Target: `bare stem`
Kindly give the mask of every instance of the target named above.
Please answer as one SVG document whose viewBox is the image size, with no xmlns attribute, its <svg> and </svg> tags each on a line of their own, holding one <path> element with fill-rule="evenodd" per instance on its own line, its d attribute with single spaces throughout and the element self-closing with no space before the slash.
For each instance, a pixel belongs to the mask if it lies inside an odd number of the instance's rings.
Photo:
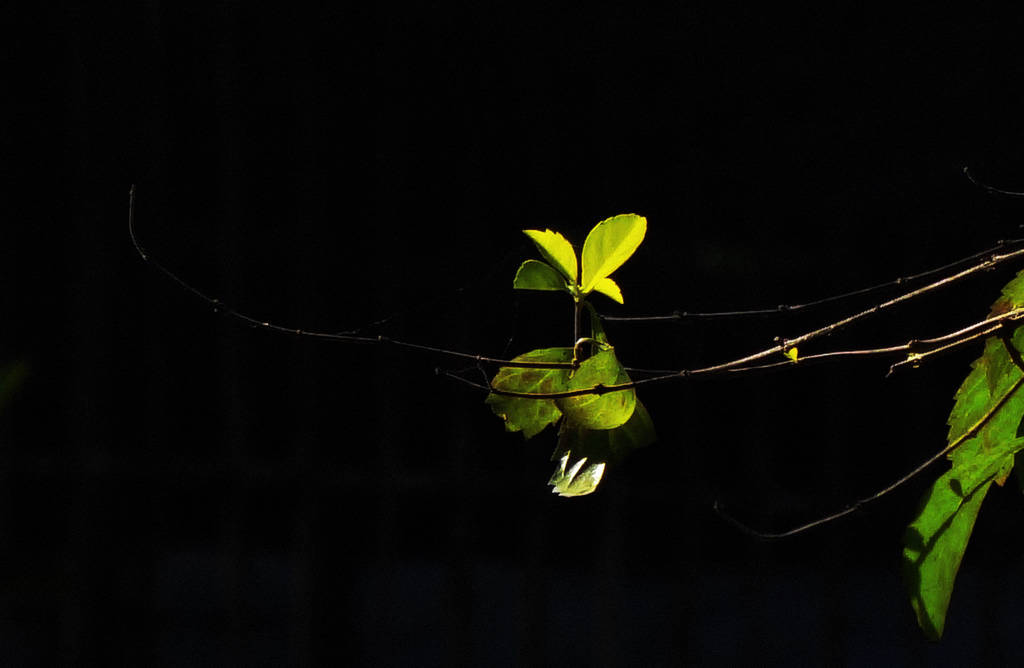
<svg viewBox="0 0 1024 668">
<path fill-rule="evenodd" d="M 968 440 L 974 437 L 999 411 L 1024 383 L 1024 374 L 1010 386 L 1006 392 L 985 414 L 966 431 L 943 448 L 906 474 L 884 488 L 855 502 L 844 509 L 785 531 L 774 533 L 755 530 L 725 513 L 717 501 L 713 505 L 716 512 L 745 532 L 763 539 L 778 539 L 792 536 L 841 518 L 856 511 L 864 505 L 879 499 L 895 490 L 925 470 L 932 464 L 950 453 Z M 1005 338 L 1004 344 L 1017 365 L 1024 371 L 1024 366 L 1020 362 L 1020 354 Z"/>
</svg>

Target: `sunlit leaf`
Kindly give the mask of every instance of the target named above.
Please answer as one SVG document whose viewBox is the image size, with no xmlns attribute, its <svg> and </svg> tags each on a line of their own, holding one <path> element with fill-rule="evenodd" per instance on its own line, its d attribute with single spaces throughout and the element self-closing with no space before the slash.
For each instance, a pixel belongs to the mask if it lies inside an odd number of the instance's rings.
<svg viewBox="0 0 1024 668">
<path fill-rule="evenodd" d="M 632 414 L 636 404 L 635 390 L 629 389 L 598 394 L 589 394 L 558 400 L 558 404 L 564 414 L 575 424 L 588 429 L 611 429 L 625 424 Z M 611 348 L 599 352 L 582 362 L 579 367 L 572 375 L 567 385 L 567 390 L 577 390 L 628 383 L 630 378 L 617 359 Z"/>
<path fill-rule="evenodd" d="M 595 289 L 597 282 L 608 276 L 617 269 L 632 255 L 643 240 L 646 232 L 646 218 L 633 214 L 622 214 L 602 221 L 595 226 L 588 235 L 584 243 L 582 255 L 582 270 L 581 289 L 584 295 Z"/>
<path fill-rule="evenodd" d="M 522 263 L 518 270 L 514 279 L 513 286 L 516 289 L 554 291 L 569 291 L 566 280 L 561 274 L 548 264 L 540 261 L 530 259 Z"/>
<path fill-rule="evenodd" d="M 948 420 L 950 442 L 962 436 L 989 411 L 995 402 L 1005 395 L 1008 389 L 1022 377 L 1022 372 L 1013 362 L 1003 342 L 998 337 L 990 337 L 986 341 L 983 353 L 972 365 L 972 370 L 956 393 L 956 402 Z M 1002 439 L 1007 435 L 1014 437 L 1024 410 L 1024 393 L 1021 398 L 1014 400 L 991 418 L 980 435 L 985 443 Z M 1019 350 L 1024 344 L 1024 327 L 1013 333 L 1012 342 Z M 963 446 L 952 454 L 954 461 L 960 454 Z"/>
<path fill-rule="evenodd" d="M 507 431 L 522 431 L 526 438 L 530 438 L 558 420 L 563 415 L 554 400 L 511 397 L 493 393 L 487 396 L 486 402 L 493 412 L 504 420 Z M 501 367 L 491 382 L 491 388 L 506 391 L 541 393 L 563 392 L 567 389 L 569 369 L 560 369 Z M 573 351 L 572 347 L 535 350 L 515 357 L 513 361 L 566 363 L 571 362 Z"/>
<path fill-rule="evenodd" d="M 960 443 L 950 454 L 952 468 L 939 478 L 922 501 L 918 515 L 904 535 L 904 573 L 919 624 L 929 638 L 937 639 L 942 633 L 956 575 L 981 504 L 992 482 L 1002 485 L 1011 472 L 1017 455 L 1024 447 L 1021 424 L 1024 411 L 1024 372 L 1018 367 L 1003 340 L 997 336 L 986 339 L 983 354 L 972 365 L 971 371 L 956 393 L 955 404 L 949 418 L 948 443 Z M 993 316 L 1024 305 L 1024 275 L 1023 271 L 1006 286 L 992 309 Z M 1018 328 L 1007 343 L 1018 351 L 1024 348 L 1024 328 Z"/>
<path fill-rule="evenodd" d="M 920 627 L 928 639 L 937 640 L 942 634 L 955 579 L 981 504 L 992 481 L 984 483 L 965 498 L 956 492 L 951 484 L 951 471 L 937 480 L 923 501 L 925 508 L 904 534 L 903 569 L 912 605 Z"/>
<path fill-rule="evenodd" d="M 620 304 L 624 303 L 620 287 L 610 278 L 606 277 L 597 281 L 594 286 L 593 291 L 603 294 L 609 297 Z"/>
<path fill-rule="evenodd" d="M 578 268 L 576 254 L 570 243 L 559 233 L 547 229 L 543 231 L 537 230 L 527 230 L 523 231 L 535 244 L 544 259 L 555 268 L 569 281 L 575 285 L 578 279 Z"/>
</svg>

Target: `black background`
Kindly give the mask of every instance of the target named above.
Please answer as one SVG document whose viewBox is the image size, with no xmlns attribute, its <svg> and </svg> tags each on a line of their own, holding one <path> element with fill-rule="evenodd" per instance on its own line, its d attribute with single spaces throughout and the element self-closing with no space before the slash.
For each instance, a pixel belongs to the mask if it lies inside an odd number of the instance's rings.
<svg viewBox="0 0 1024 668">
<path fill-rule="evenodd" d="M 631 210 L 649 218 L 647 241 L 617 275 L 627 304 L 600 303 L 611 314 L 754 308 L 809 300 L 931 268 L 1019 234 L 1021 202 L 987 195 L 961 176 L 964 164 L 993 185 L 1022 188 L 1019 20 L 1014 16 L 961 11 L 759 10 L 681 4 L 670 10 L 441 3 L 352 9 L 335 4 L 141 2 L 4 8 L 10 68 L 2 143 L 7 212 L 3 226 L 0 354 L 28 364 L 29 376 L 2 415 L 0 462 L 0 660 L 7 665 L 511 665 L 544 664 L 643 665 L 981 665 L 1019 662 L 1022 507 L 1013 485 L 989 495 L 964 562 L 941 644 L 921 639 L 899 578 L 899 535 L 940 466 L 852 517 L 790 540 L 764 543 L 738 532 L 710 509 L 715 499 L 755 527 L 780 530 L 843 507 L 894 479 L 943 446 L 949 402 L 977 347 L 884 380 L 888 362 L 839 363 L 747 378 L 662 385 L 643 391 L 661 440 L 610 472 L 597 495 L 565 500 L 549 493 L 551 434 L 528 441 L 504 432 L 476 393 L 433 372 L 462 365 L 446 357 L 379 346 L 325 343 L 253 330 L 214 313 L 135 256 L 126 229 L 128 184 L 138 184 L 138 227 L 146 248 L 197 287 L 258 318 L 324 332 L 350 329 L 497 356 L 568 342 L 569 306 L 549 294 L 512 294 L 514 268 L 536 252 L 519 230 L 551 227 L 579 244 L 594 222 Z M 857 300 L 808 315 L 663 325 L 609 325 L 619 356 L 632 367 L 692 368 L 755 351 L 872 302 Z M 1013 270 L 1004 268 L 811 347 L 888 344 L 948 331 L 981 318 Z"/>
</svg>

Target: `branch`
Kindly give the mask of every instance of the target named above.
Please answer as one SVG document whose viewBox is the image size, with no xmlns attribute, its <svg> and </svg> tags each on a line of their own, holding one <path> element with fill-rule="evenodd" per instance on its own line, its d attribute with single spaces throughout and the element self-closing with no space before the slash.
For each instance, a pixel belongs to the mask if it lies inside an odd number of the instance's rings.
<svg viewBox="0 0 1024 668">
<path fill-rule="evenodd" d="M 815 339 L 827 336 L 853 323 L 884 311 L 917 297 L 950 285 L 973 274 L 990 269 L 1009 260 L 1024 256 L 1024 248 L 1004 254 L 993 254 L 987 259 L 967 269 L 879 304 L 830 324 L 791 339 L 777 339 L 778 345 L 741 358 L 702 369 L 691 373 L 711 373 L 745 365 L 750 362 L 760 360 L 775 354 L 784 353 L 789 349 Z"/>
<path fill-rule="evenodd" d="M 394 346 L 485 363 L 517 368 L 568 369 L 578 368 L 578 364 L 549 362 L 526 362 L 503 359 L 398 340 L 383 336 L 364 336 L 346 332 L 338 333 L 328 333 L 281 326 L 267 321 L 262 321 L 239 312 L 215 298 L 209 296 L 186 282 L 149 254 L 139 242 L 135 229 L 135 185 L 130 187 L 129 200 L 129 234 L 134 248 L 143 261 L 151 265 L 179 286 L 210 306 L 217 313 L 223 314 L 252 327 L 289 335 L 306 337 L 329 341 L 369 344 L 389 344 Z"/>
<path fill-rule="evenodd" d="M 934 455 L 930 457 L 908 473 L 879 491 L 856 502 L 842 510 L 782 532 L 763 532 L 752 528 L 726 513 L 717 500 L 713 503 L 714 511 L 735 526 L 745 532 L 761 539 L 779 539 L 792 536 L 841 518 L 854 512 L 863 506 L 888 494 L 901 486 L 977 434 L 1006 403 L 1024 383 L 1023 374 L 992 407 L 973 425 L 963 434 Z M 1012 358 L 1016 352 L 1015 364 L 1021 358 L 1012 345 L 1006 346 Z M 1024 371 L 1024 364 L 1019 364 L 1020 368 Z"/>
<path fill-rule="evenodd" d="M 665 372 L 630 368 L 625 369 L 632 373 L 651 371 L 662 375 L 613 385 L 605 385 L 555 393 L 538 393 L 501 390 L 471 381 L 449 371 L 435 370 L 472 387 L 499 395 L 520 398 L 545 400 L 567 398 L 592 394 L 601 395 L 611 392 L 628 390 L 652 383 L 711 375 L 746 373 L 784 367 L 789 368 L 813 362 L 821 362 L 847 357 L 873 357 L 909 353 L 909 358 L 891 365 L 887 376 L 904 365 L 918 366 L 928 358 L 950 351 L 979 339 L 1003 331 L 1008 324 L 1024 319 L 1024 308 L 1012 310 L 972 324 L 944 335 L 927 339 L 915 339 L 899 345 L 861 349 L 834 351 L 803 356 L 796 361 L 788 360 L 757 365 L 742 365 L 727 363 L 709 367 Z M 765 351 L 773 354 L 779 352 L 777 347 Z M 755 356 L 747 356 L 744 360 Z"/>
<path fill-rule="evenodd" d="M 1024 248 L 1002 254 L 979 253 L 944 267 L 949 268 L 983 256 L 987 259 L 959 272 L 792 339 L 776 338 L 776 345 L 743 357 L 699 369 L 671 371 L 647 378 L 624 383 L 549 394 L 500 391 L 462 379 L 475 387 L 507 396 L 523 398 L 552 399 L 629 390 L 643 385 L 689 377 L 752 372 L 794 364 L 790 361 L 778 363 L 752 364 L 812 340 L 826 336 L 853 323 L 940 288 L 945 287 L 971 275 L 1024 255 Z M 332 333 L 318 332 L 282 326 L 245 315 L 193 287 L 148 254 L 139 241 L 135 229 L 135 187 L 131 186 L 129 203 L 129 234 L 134 247 L 139 256 L 185 290 L 209 305 L 215 310 L 252 327 L 290 335 L 340 342 L 389 344 L 399 347 L 483 363 L 515 368 L 576 369 L 580 363 L 528 362 L 497 358 L 394 339 L 383 336 L 362 336 L 350 332 Z M 1015 311 L 973 325 L 938 339 L 909 342 L 901 346 L 823 353 L 802 357 L 798 363 L 841 357 L 886 355 L 898 352 L 916 352 L 915 348 L 942 341 L 950 341 L 950 345 L 922 352 L 909 360 L 918 364 L 922 358 L 979 338 L 973 333 L 998 321 L 1016 319 L 1020 315 Z M 914 278 L 932 274 L 944 268 L 939 268 L 909 278 Z M 895 363 L 890 370 L 906 363 Z M 1011 242 L 1001 242 L 1001 246 Z M 827 300 L 807 304 L 812 305 Z"/>
<path fill-rule="evenodd" d="M 613 322 L 656 322 L 679 321 L 693 319 L 716 319 L 740 317 L 777 315 L 795 312 L 862 295 L 874 293 L 892 287 L 901 286 L 927 277 L 942 273 L 985 257 L 989 257 L 1004 249 L 1024 243 L 1024 238 L 1000 240 L 992 247 L 944 265 L 915 274 L 901 277 L 872 286 L 803 303 L 757 309 L 710 312 L 692 312 L 676 310 L 672 314 L 648 316 L 621 316 L 601 315 L 602 320 Z M 978 183 L 978 185 L 1003 194 L 1024 196 L 1024 193 L 1014 193 L 993 189 Z"/>
<path fill-rule="evenodd" d="M 993 187 L 977 180 L 970 171 L 968 166 L 964 166 L 962 171 L 965 177 L 973 184 L 992 194 L 1014 197 L 1024 197 L 1024 192 L 1009 191 Z"/>
</svg>

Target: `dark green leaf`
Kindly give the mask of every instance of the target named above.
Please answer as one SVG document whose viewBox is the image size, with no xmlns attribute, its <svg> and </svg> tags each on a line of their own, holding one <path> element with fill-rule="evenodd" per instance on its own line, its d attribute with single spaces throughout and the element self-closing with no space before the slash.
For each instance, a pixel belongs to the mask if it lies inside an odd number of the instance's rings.
<svg viewBox="0 0 1024 668">
<path fill-rule="evenodd" d="M 526 438 L 530 438 L 561 418 L 561 412 L 554 400 L 512 397 L 491 393 L 486 400 L 492 411 L 504 420 L 507 431 L 522 431 Z M 545 369 L 502 367 L 491 381 L 492 388 L 507 391 L 539 393 L 563 392 L 567 389 L 569 369 Z M 535 350 L 515 357 L 513 361 L 567 363 L 572 361 L 573 348 L 550 348 Z"/>
<path fill-rule="evenodd" d="M 974 489 L 966 498 L 960 494 L 959 486 L 955 484 L 950 471 L 938 479 L 924 499 L 922 512 L 906 531 L 904 536 L 903 569 L 911 600 L 919 625 L 929 639 L 938 640 L 943 632 L 947 611 L 955 579 L 981 504 L 991 484 L 991 480 Z"/>
<path fill-rule="evenodd" d="M 636 402 L 635 390 L 629 389 L 601 394 L 589 394 L 558 400 L 559 407 L 574 424 L 589 429 L 611 429 L 624 424 L 633 413 Z M 579 368 L 572 375 L 567 386 L 567 390 L 578 390 L 629 383 L 630 378 L 615 356 L 614 352 L 611 348 L 599 352 L 581 363 Z"/>
<path fill-rule="evenodd" d="M 919 513 L 904 535 L 904 573 L 919 624 L 928 637 L 935 639 L 941 636 L 955 578 L 981 504 L 992 482 L 1002 485 L 1012 470 L 1017 454 L 1024 446 L 1020 428 L 1024 410 L 1024 372 L 1017 366 L 1007 344 L 1019 351 L 1024 347 L 1024 328 L 1018 328 L 1007 342 L 998 337 L 987 338 L 983 354 L 972 365 L 972 370 L 956 393 L 955 404 L 949 418 L 948 442 L 956 447 L 950 454 L 953 468 L 939 478 L 922 501 Z M 994 316 L 1024 306 L 1024 271 L 1006 285 L 991 311 Z"/>
</svg>

